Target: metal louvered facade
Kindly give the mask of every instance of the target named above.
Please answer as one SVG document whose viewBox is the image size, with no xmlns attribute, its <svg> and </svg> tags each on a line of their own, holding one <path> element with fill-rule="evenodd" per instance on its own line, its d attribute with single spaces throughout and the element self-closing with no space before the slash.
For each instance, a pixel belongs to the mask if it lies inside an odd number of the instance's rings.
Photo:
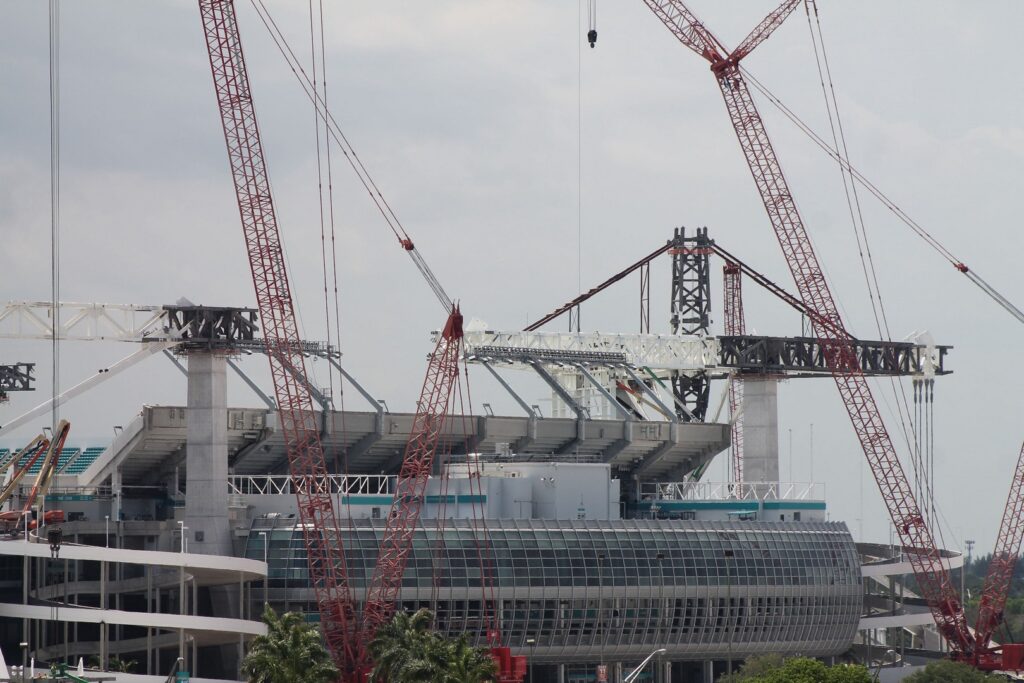
<svg viewBox="0 0 1024 683">
<path fill-rule="evenodd" d="M 674 520 L 556 521 L 536 520 L 489 520 L 483 566 L 492 568 L 502 633 L 512 648 L 531 655 L 538 663 L 574 663 L 595 661 L 600 657 L 628 660 L 645 657 L 653 648 L 664 647 L 672 660 L 703 660 L 775 652 L 829 657 L 846 651 L 854 638 L 863 603 L 860 569 L 855 546 L 845 524 L 828 522 L 785 523 L 680 521 Z M 448 519 L 440 530 L 432 519 L 417 531 L 401 594 L 403 609 L 430 608 L 436 613 L 438 630 L 451 635 L 469 633 L 483 641 L 481 564 L 471 521 Z M 246 558 L 263 559 L 263 538 L 270 537 L 268 598 L 273 605 L 313 612 L 300 534 L 292 519 L 256 518 L 247 540 Z M 372 572 L 383 526 L 380 520 L 353 520 L 353 527 L 341 531 L 347 548 L 354 594 L 359 599 Z"/>
</svg>

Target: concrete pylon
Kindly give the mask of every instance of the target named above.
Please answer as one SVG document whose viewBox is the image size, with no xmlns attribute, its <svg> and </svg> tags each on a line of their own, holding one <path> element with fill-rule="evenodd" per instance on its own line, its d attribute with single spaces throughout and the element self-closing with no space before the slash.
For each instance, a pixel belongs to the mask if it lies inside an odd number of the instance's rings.
<svg viewBox="0 0 1024 683">
<path fill-rule="evenodd" d="M 744 378 L 743 413 L 743 469 L 744 481 L 750 483 L 767 483 L 779 481 L 778 399 L 778 379 L 750 379 Z"/>
<path fill-rule="evenodd" d="M 188 383 L 187 398 L 186 494 L 187 551 L 205 554 L 228 555 L 232 550 L 228 513 L 227 477 L 228 473 L 226 352 L 213 350 L 191 350 L 187 357 Z"/>
</svg>

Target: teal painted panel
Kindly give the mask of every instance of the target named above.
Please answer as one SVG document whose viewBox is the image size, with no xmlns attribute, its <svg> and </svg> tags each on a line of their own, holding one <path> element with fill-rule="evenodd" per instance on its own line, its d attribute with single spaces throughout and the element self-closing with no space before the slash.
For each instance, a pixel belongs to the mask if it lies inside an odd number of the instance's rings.
<svg viewBox="0 0 1024 683">
<path fill-rule="evenodd" d="M 439 504 L 443 502 L 446 504 L 467 503 L 486 503 L 487 498 L 486 495 L 449 495 L 445 496 L 435 495 L 428 495 L 426 498 L 426 504 Z M 354 494 L 356 495 L 343 496 L 341 501 L 345 504 L 360 505 L 373 505 L 390 506 L 393 501 L 393 496 L 383 495 L 370 495 Z"/>
<path fill-rule="evenodd" d="M 755 512 L 759 509 L 757 501 L 701 500 L 703 501 L 658 501 L 658 505 L 661 510 L 704 510 L 711 509 L 744 512 Z M 637 508 L 648 509 L 652 506 L 650 502 L 637 503 Z"/>
<path fill-rule="evenodd" d="M 383 495 L 379 496 L 375 495 L 351 495 L 342 497 L 342 503 L 346 504 L 365 505 L 385 505 L 390 506 L 393 500 L 392 496 Z"/>
<path fill-rule="evenodd" d="M 824 501 L 765 501 L 763 505 L 765 510 L 826 510 L 826 505 Z"/>
</svg>

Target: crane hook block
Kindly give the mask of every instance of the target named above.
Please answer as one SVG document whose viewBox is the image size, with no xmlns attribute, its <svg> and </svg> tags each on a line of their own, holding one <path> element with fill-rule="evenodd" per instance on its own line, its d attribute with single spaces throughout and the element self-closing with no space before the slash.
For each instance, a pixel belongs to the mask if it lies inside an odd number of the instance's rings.
<svg viewBox="0 0 1024 683">
<path fill-rule="evenodd" d="M 414 250 L 414 244 L 410 238 L 400 239 L 400 244 L 405 251 L 410 251 Z"/>
<path fill-rule="evenodd" d="M 591 48 L 595 47 L 597 39 L 597 33 L 596 29 L 590 29 L 587 34 L 587 38 L 589 42 Z"/>
</svg>

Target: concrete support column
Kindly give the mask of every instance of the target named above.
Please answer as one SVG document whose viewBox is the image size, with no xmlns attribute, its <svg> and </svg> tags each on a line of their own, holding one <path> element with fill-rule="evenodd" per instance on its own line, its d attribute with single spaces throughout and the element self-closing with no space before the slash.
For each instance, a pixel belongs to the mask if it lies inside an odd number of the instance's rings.
<svg viewBox="0 0 1024 683">
<path fill-rule="evenodd" d="M 228 472 L 226 370 L 226 355 L 220 352 L 193 351 L 188 354 L 188 393 L 187 410 L 186 483 L 187 493 L 185 514 L 189 537 L 188 544 L 190 552 L 229 556 L 232 550 L 228 514 L 228 495 L 226 485 Z"/>
<path fill-rule="evenodd" d="M 702 679 L 703 683 L 714 683 L 714 660 L 706 660 L 702 663 L 703 673 Z"/>
<path fill-rule="evenodd" d="M 184 573 L 184 567 L 179 567 L 179 615 L 186 615 L 186 599 Z M 186 658 L 187 654 L 185 647 L 185 633 L 184 628 L 179 628 L 179 634 L 178 657 L 183 660 L 183 669 L 188 669 Z"/>
<path fill-rule="evenodd" d="M 153 574 L 152 567 L 146 566 L 144 570 L 146 581 L 146 613 L 152 613 L 153 609 Z M 152 643 L 153 629 L 147 626 L 146 633 L 146 675 L 153 675 L 153 648 Z"/>
<path fill-rule="evenodd" d="M 772 482 L 779 482 L 778 399 L 777 401 L 778 381 L 774 379 L 744 379 L 743 411 L 744 465 L 744 480 L 749 483 Z"/>
<path fill-rule="evenodd" d="M 99 625 L 100 629 L 100 665 L 101 671 L 108 671 L 109 662 L 108 643 L 108 627 L 105 621 L 101 621 Z"/>
<path fill-rule="evenodd" d="M 558 683 L 567 683 L 566 672 L 566 668 L 565 664 L 557 664 L 557 679 Z"/>
</svg>

